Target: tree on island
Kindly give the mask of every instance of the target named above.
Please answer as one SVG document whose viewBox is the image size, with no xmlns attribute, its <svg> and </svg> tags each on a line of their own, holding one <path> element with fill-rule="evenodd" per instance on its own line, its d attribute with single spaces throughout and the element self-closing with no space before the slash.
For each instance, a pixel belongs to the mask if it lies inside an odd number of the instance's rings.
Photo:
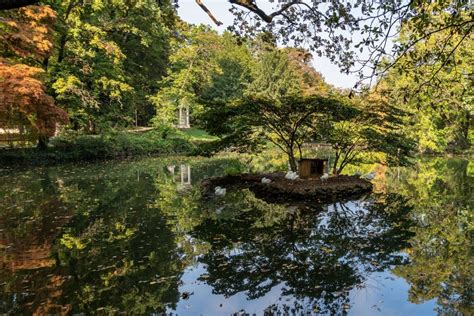
<svg viewBox="0 0 474 316">
<path fill-rule="evenodd" d="M 252 79 L 243 95 L 238 98 L 211 99 L 202 98 L 203 112 L 199 118 L 204 128 L 221 139 L 213 144 L 212 150 L 216 151 L 226 148 L 244 151 L 253 151 L 270 142 L 287 155 L 291 171 L 296 171 L 298 158 L 303 158 L 302 146 L 306 142 L 316 141 L 329 143 L 335 151 L 333 174 L 340 174 L 348 164 L 355 162 L 361 152 L 382 152 L 384 163 L 407 163 L 406 158 L 412 148 L 411 142 L 398 132 L 404 112 L 389 104 L 388 100 L 381 97 L 358 96 L 352 99 L 348 98 L 344 93 L 327 85 L 320 74 L 310 66 L 310 54 L 303 50 L 291 48 L 280 49 L 266 45 L 266 49 L 257 54 Z M 215 82 L 228 74 L 224 71 L 212 78 Z M 216 87 L 212 82 L 207 89 L 212 91 Z"/>
<path fill-rule="evenodd" d="M 382 155 L 378 162 L 391 165 L 405 165 L 409 163 L 409 158 L 414 148 L 414 142 L 402 130 L 408 114 L 396 106 L 387 89 L 379 86 L 377 90 L 373 89 L 356 96 L 350 101 L 357 115 L 345 116 L 341 121 L 329 121 L 325 124 L 319 126 L 313 136 L 315 140 L 330 143 L 334 151 L 334 156 L 332 171 L 334 175 L 341 174 L 346 165 L 358 163 L 363 153 L 377 153 Z"/>
</svg>

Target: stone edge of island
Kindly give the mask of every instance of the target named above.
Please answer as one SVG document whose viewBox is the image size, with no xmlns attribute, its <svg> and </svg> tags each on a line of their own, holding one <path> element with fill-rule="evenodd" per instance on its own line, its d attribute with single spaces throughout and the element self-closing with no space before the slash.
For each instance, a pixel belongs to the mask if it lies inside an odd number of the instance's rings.
<svg viewBox="0 0 474 316">
<path fill-rule="evenodd" d="M 255 194 L 258 198 L 269 199 L 276 202 L 311 200 L 319 202 L 336 201 L 340 201 L 357 197 L 372 192 L 373 186 L 371 182 L 356 176 L 340 175 L 335 177 L 331 177 L 324 182 L 318 178 L 289 180 L 285 178 L 285 173 L 267 173 L 265 174 L 242 174 L 208 178 L 202 181 L 201 186 L 203 198 L 212 198 L 214 195 L 214 188 L 218 186 L 229 189 L 242 188 L 247 188 Z M 264 176 L 272 181 L 269 183 L 262 183 L 261 180 Z"/>
</svg>

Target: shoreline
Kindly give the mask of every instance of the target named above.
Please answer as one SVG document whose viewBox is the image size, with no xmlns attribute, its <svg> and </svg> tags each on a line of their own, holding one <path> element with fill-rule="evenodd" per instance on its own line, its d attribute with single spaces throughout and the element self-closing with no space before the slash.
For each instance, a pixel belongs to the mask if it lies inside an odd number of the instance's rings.
<svg viewBox="0 0 474 316">
<path fill-rule="evenodd" d="M 214 189 L 217 186 L 230 189 L 241 188 L 247 188 L 253 192 L 258 197 L 268 199 L 277 202 L 294 201 L 298 201 L 302 199 L 308 199 L 319 202 L 334 201 L 362 195 L 372 192 L 373 186 L 371 182 L 356 176 L 341 175 L 336 177 L 331 177 L 325 181 L 321 181 L 319 178 L 290 180 L 284 178 L 284 173 L 266 173 L 262 174 L 243 174 L 209 178 L 205 180 L 201 183 L 202 194 L 204 198 L 211 198 L 215 196 Z M 263 177 L 270 178 L 271 182 L 267 184 L 260 182 Z"/>
</svg>

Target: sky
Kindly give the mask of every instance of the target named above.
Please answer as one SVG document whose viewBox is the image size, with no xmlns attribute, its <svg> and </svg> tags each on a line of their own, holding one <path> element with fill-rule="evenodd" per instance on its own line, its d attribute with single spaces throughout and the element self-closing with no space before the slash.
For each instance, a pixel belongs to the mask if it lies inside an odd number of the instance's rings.
<svg viewBox="0 0 474 316">
<path fill-rule="evenodd" d="M 194 24 L 204 24 L 209 25 L 219 32 L 223 32 L 228 26 L 232 25 L 233 21 L 233 16 L 229 11 L 231 5 L 227 1 L 221 0 L 203 0 L 203 2 L 219 21 L 223 22 L 222 26 L 217 27 L 203 10 L 196 4 L 195 0 L 180 0 L 179 2 L 180 6 L 178 10 L 178 15 L 185 21 Z M 354 74 L 347 75 L 340 72 L 339 68 L 330 62 L 327 58 L 314 56 L 313 67 L 322 74 L 326 81 L 328 83 L 341 88 L 351 88 L 356 84 L 358 77 Z M 258 3 L 263 9 L 271 10 L 271 4 L 269 4 L 264 2 Z"/>
</svg>

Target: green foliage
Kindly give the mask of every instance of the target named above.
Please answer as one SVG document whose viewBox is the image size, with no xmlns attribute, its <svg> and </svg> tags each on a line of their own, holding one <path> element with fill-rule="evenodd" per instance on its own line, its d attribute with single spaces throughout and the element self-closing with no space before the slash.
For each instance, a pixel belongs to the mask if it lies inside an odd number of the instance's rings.
<svg viewBox="0 0 474 316">
<path fill-rule="evenodd" d="M 160 91 L 150 99 L 156 107 L 157 114 L 155 118 L 155 125 L 171 125 L 176 122 L 177 109 L 181 106 L 190 108 L 195 124 L 200 125 L 200 120 L 199 116 L 203 108 L 203 99 L 207 101 L 222 101 L 237 98 L 241 96 L 249 77 L 251 58 L 245 45 L 238 43 L 236 38 L 227 33 L 220 35 L 206 27 L 200 26 L 199 27 L 184 25 L 179 30 L 181 36 L 172 43 L 172 52 L 168 74 L 160 83 Z"/>
<path fill-rule="evenodd" d="M 244 169 L 239 166 L 229 166 L 231 167 L 227 167 L 224 171 L 225 175 L 237 175 L 242 173 Z"/>
<path fill-rule="evenodd" d="M 259 56 L 258 62 L 253 74 L 254 79 L 248 88 L 247 93 L 249 95 L 267 98 L 277 100 L 282 97 L 297 95 L 303 93 L 303 88 L 300 84 L 296 65 L 291 62 L 287 52 L 276 49 L 272 49 L 272 50 L 265 52 Z"/>
<path fill-rule="evenodd" d="M 362 153 L 370 153 L 382 156 L 379 162 L 389 165 L 405 165 L 409 163 L 409 158 L 412 154 L 414 143 L 402 130 L 407 113 L 391 103 L 387 97 L 387 93 L 379 88 L 377 91 L 368 91 L 364 94 L 354 97 L 350 102 L 353 107 L 352 113 L 347 112 L 340 121 L 327 120 L 317 128 L 319 135 L 315 135 L 315 139 L 331 144 L 334 150 L 333 173 L 339 175 L 348 164 L 359 163 Z"/>
<path fill-rule="evenodd" d="M 220 149 L 230 144 L 236 148 L 251 149 L 270 141 L 287 155 L 292 169 L 296 170 L 296 152 L 303 158 L 303 142 L 313 141 L 331 144 L 335 151 L 334 174 L 341 173 L 346 165 L 355 161 L 363 151 L 385 153 L 384 163 L 399 164 L 407 163 L 407 157 L 412 149 L 412 142 L 399 132 L 405 113 L 380 97 L 369 97 L 370 101 L 362 101 L 369 96 L 364 96 L 351 100 L 338 91 L 328 87 L 317 72 L 308 65 L 307 57 L 303 51 L 292 49 L 281 50 L 269 49 L 260 54 L 260 60 L 256 68 L 254 81 L 249 85 L 245 96 L 238 100 L 223 102 L 208 103 L 202 116 L 207 130 L 221 137 L 215 149 Z"/>
<path fill-rule="evenodd" d="M 55 139 L 52 143 L 53 149 L 65 153 L 69 153 L 73 156 L 82 157 L 86 157 L 89 159 L 102 159 L 111 158 L 117 156 L 129 156 L 140 155 L 174 153 L 184 153 L 188 152 L 192 149 L 192 145 L 184 140 L 179 138 L 173 138 L 163 139 L 160 134 L 153 131 L 141 134 L 119 132 L 97 136 L 92 136 L 82 135 Z"/>
<path fill-rule="evenodd" d="M 257 56 L 257 63 L 253 70 L 253 80 L 246 92 L 247 95 L 262 97 L 278 100 L 279 98 L 287 96 L 306 95 L 324 95 L 328 92 L 329 88 L 319 73 L 311 66 L 312 56 L 309 52 L 301 49 L 291 48 L 279 49 L 275 47 L 266 47 L 268 48 Z"/>
<path fill-rule="evenodd" d="M 389 91 L 390 102 L 394 103 L 410 114 L 404 121 L 406 134 L 417 141 L 418 152 L 439 153 L 450 151 L 460 151 L 470 147 L 470 134 L 472 130 L 472 118 L 474 99 L 472 84 L 472 65 L 474 61 L 474 40 L 472 36 L 463 37 L 445 30 L 432 35 L 429 39 L 416 44 L 409 54 L 400 57 L 399 65 L 383 78 L 381 84 L 384 90 Z M 399 40 L 402 46 L 406 43 L 415 31 L 412 24 L 407 23 Z M 432 62 L 418 66 L 406 71 L 405 66 L 420 59 L 432 60 Z M 435 58 L 436 52 L 442 49 L 452 53 L 440 59 Z"/>
<path fill-rule="evenodd" d="M 124 1 L 96 1 L 84 4 L 71 0 L 55 4 L 53 8 L 58 12 L 58 39 L 55 56 L 49 60 L 48 67 L 50 86 L 59 104 L 69 112 L 71 120 L 71 128 L 75 130 L 83 130 L 89 133 L 97 133 L 114 127 L 127 126 L 133 122 L 147 124 L 154 111 L 148 100 L 148 96 L 156 92 L 157 82 L 165 73 L 168 55 L 171 30 L 174 26 L 174 12 L 169 2 L 165 1 L 159 3 L 150 0 L 134 2 Z"/>
<path fill-rule="evenodd" d="M 183 136 L 185 139 L 186 135 L 190 141 L 194 143 L 202 143 L 209 142 L 217 140 L 217 137 L 211 135 L 205 131 L 200 129 L 192 128 L 188 128 L 190 129 L 185 129 L 178 131 L 177 130 L 177 135 Z"/>
<path fill-rule="evenodd" d="M 309 121 L 318 113 L 324 112 L 323 108 L 329 113 L 340 105 L 335 99 L 325 99 L 321 96 L 326 94 L 328 89 L 322 78 L 309 64 L 311 59 L 306 52 L 294 49 L 278 49 L 266 44 L 265 49 L 255 52 L 252 70 L 246 78 L 251 81 L 246 82 L 239 94 L 231 93 L 212 98 L 207 96 L 217 95 L 223 85 L 235 86 L 234 82 L 228 79 L 239 77 L 228 75 L 234 73 L 226 67 L 223 72 L 213 77 L 213 82 L 202 99 L 205 108 L 199 118 L 204 128 L 212 134 L 222 138 L 213 144 L 214 148 L 208 145 L 203 151 L 215 151 L 230 147 L 234 150 L 243 151 L 256 150 L 267 142 L 271 142 L 280 148 L 289 158 L 292 170 L 296 170 L 295 150 L 301 147 L 307 133 L 306 128 L 310 128 Z"/>
<path fill-rule="evenodd" d="M 0 160 L 4 165 L 19 164 L 48 164 L 57 162 L 78 161 L 103 160 L 115 158 L 124 158 L 136 156 L 167 154 L 189 154 L 195 151 L 195 145 L 191 143 L 188 139 L 176 134 L 172 135 L 165 139 L 159 131 L 152 131 L 143 133 L 115 132 L 111 132 L 100 135 L 87 135 L 72 133 L 52 139 L 49 148 L 42 153 L 30 148 L 0 151 Z"/>
</svg>

